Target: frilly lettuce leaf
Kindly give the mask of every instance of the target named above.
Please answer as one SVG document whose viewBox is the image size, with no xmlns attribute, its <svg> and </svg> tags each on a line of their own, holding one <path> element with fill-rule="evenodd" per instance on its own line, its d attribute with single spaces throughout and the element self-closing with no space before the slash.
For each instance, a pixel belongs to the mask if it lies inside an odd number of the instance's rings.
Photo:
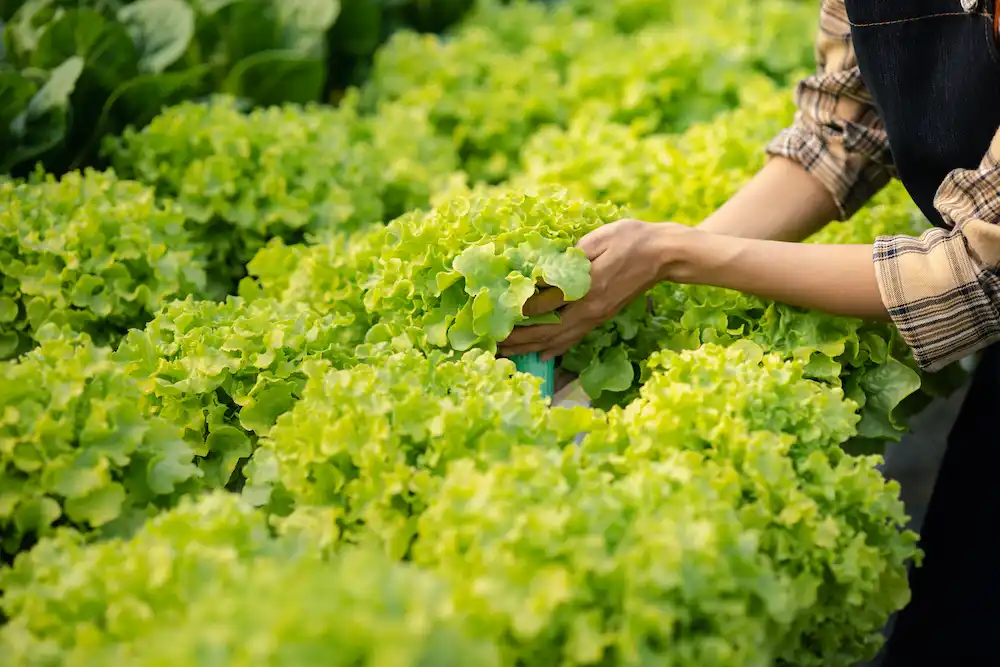
<svg viewBox="0 0 1000 667">
<path fill-rule="evenodd" d="M 908 603 L 907 564 L 919 556 L 915 534 L 904 529 L 907 519 L 896 482 L 887 483 L 875 467 L 880 457 L 852 457 L 842 450 L 863 422 L 844 390 L 808 379 L 803 360 L 786 360 L 781 353 L 766 353 L 759 345 L 743 339 L 725 347 L 709 344 L 690 351 L 657 353 L 648 361 L 651 375 L 635 401 L 608 414 L 609 434 L 593 431 L 580 446 L 599 460 L 607 457 L 624 475 L 640 461 L 670 461 L 679 449 L 701 452 L 707 461 L 731 467 L 742 492 L 738 502 L 745 527 L 755 526 L 759 531 L 757 545 L 795 585 L 781 609 L 796 619 L 778 633 L 786 633 L 776 646 L 777 660 L 791 664 L 826 664 L 835 653 L 837 664 L 850 665 L 873 654 L 882 641 L 881 630 L 887 615 Z"/>
<path fill-rule="evenodd" d="M 412 667 L 433 662 L 500 667 L 498 650 L 453 615 L 449 590 L 439 578 L 407 565 L 394 563 L 376 549 L 361 549 L 328 557 L 317 523 L 322 513 L 284 524 L 274 536 L 265 516 L 235 494 L 217 492 L 184 501 L 178 508 L 151 519 L 133 538 L 86 545 L 66 532 L 46 540 L 0 575 L 2 611 L 13 620 L 0 628 L 0 649 L 13 665 L 37 664 L 39 660 L 77 664 L 122 664 L 134 667 L 161 664 L 207 665 L 220 650 L 235 661 L 265 660 L 271 665 L 301 666 L 305 653 L 313 664 L 344 666 L 392 659 L 393 664 Z M 259 646 L 245 641 L 251 636 L 262 642 Z"/>
<path fill-rule="evenodd" d="M 530 195 L 508 190 L 496 189 L 448 198 L 428 212 L 407 214 L 387 225 L 382 249 L 374 264 L 375 269 L 364 295 L 364 306 L 374 320 L 391 327 L 416 327 L 423 330 L 427 345 L 464 351 L 476 347 L 491 350 L 517 326 L 527 321 L 521 307 L 544 284 L 560 289 L 568 301 L 583 297 L 590 288 L 590 264 L 583 252 L 573 246 L 586 233 L 623 215 L 615 206 L 585 204 L 558 192 Z"/>
<path fill-rule="evenodd" d="M 414 538 L 417 520 L 451 462 L 468 457 L 486 464 L 505 457 L 514 445 L 521 443 L 557 448 L 569 443 L 600 416 L 585 409 L 552 408 L 539 394 L 537 378 L 517 372 L 513 363 L 474 349 L 453 361 L 437 353 L 427 357 L 412 349 L 343 370 L 331 369 L 327 363 L 312 362 L 304 369 L 309 378 L 300 402 L 270 430 L 247 469 L 248 490 L 259 503 L 270 502 L 273 509 L 285 514 L 294 508 L 335 506 L 345 513 L 338 523 L 348 542 L 358 539 L 362 532 L 374 534 L 391 554 L 402 558 Z"/>
<path fill-rule="evenodd" d="M 0 385 L 0 523 L 3 534 L 0 553 L 10 555 L 51 532 L 57 522 L 85 533 L 113 533 L 128 529 L 134 518 L 173 502 L 201 473 L 194 464 L 194 451 L 184 440 L 180 429 L 159 417 L 149 415 L 143 387 L 110 358 L 110 349 L 94 346 L 87 336 L 46 324 L 38 332 L 40 346 L 14 361 L 0 363 L 4 380 Z"/>
<path fill-rule="evenodd" d="M 0 359 L 13 356 L 34 346 L 35 333 L 48 323 L 88 334 L 97 344 L 116 344 L 128 329 L 142 326 L 168 301 L 191 294 L 202 295 L 207 287 L 203 259 L 195 250 L 185 226 L 189 218 L 173 204 L 157 202 L 152 189 L 138 182 L 122 180 L 110 172 L 73 172 L 59 179 L 38 173 L 25 182 L 0 182 L 0 272 L 5 278 L 0 284 Z"/>
<path fill-rule="evenodd" d="M 351 317 L 339 314 L 321 314 L 307 306 L 262 299 L 250 302 L 234 297 L 222 303 L 190 299 L 171 303 L 144 329 L 130 332 L 113 357 L 149 394 L 152 412 L 182 428 L 189 443 L 196 453 L 207 487 L 241 486 L 239 464 L 252 454 L 258 437 L 268 432 L 279 415 L 291 409 L 300 396 L 306 379 L 301 367 L 307 358 L 323 358 L 344 366 L 354 363 Z"/>
</svg>

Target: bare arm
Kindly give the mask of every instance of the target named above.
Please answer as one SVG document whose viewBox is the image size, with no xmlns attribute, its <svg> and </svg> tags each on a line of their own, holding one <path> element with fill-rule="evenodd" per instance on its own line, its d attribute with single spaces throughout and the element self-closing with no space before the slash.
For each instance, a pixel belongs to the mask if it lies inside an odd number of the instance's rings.
<svg viewBox="0 0 1000 667">
<path fill-rule="evenodd" d="M 740 238 L 696 230 L 686 240 L 678 239 L 675 247 L 664 255 L 678 257 L 665 274 L 677 282 L 714 285 L 746 292 L 776 301 L 844 316 L 884 321 L 890 319 L 882 299 L 874 266 L 872 245 L 818 245 Z"/>
<path fill-rule="evenodd" d="M 593 328 L 608 319 L 659 281 L 704 284 L 742 291 L 781 302 L 840 315 L 879 320 L 888 319 L 875 272 L 872 245 L 824 245 L 742 238 L 676 224 L 622 220 L 602 227 L 587 235 L 579 244 L 592 262 L 592 288 L 583 299 L 565 305 L 558 289 L 545 290 L 525 303 L 524 314 L 534 315 L 564 306 L 559 324 L 520 327 L 513 332 L 501 346 L 501 354 L 510 355 L 539 351 L 544 359 L 561 355 Z M 768 190 L 776 200 L 784 193 L 773 182 Z M 756 193 L 766 197 L 768 189 Z"/>
<path fill-rule="evenodd" d="M 838 217 L 838 210 L 831 195 L 819 180 L 805 171 L 798 163 L 783 157 L 774 157 L 731 199 L 698 226 L 704 231 L 736 237 L 777 241 L 802 241 Z"/>
<path fill-rule="evenodd" d="M 841 315 L 887 321 L 888 315 L 878 288 L 871 245 L 805 245 L 799 243 L 838 217 L 838 209 L 828 189 L 797 162 L 780 156 L 774 158 L 732 198 L 699 226 L 696 233 L 679 235 L 674 239 L 665 239 L 663 257 L 672 258 L 664 268 L 664 276 L 680 282 L 712 285 L 739 290 L 773 300 Z"/>
</svg>

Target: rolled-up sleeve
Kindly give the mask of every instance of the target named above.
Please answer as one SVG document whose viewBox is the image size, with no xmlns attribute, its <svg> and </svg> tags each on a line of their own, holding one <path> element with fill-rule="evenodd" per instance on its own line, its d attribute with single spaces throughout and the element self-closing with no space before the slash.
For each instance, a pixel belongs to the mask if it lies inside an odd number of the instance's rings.
<svg viewBox="0 0 1000 667">
<path fill-rule="evenodd" d="M 888 183 L 894 174 L 884 125 L 865 86 L 857 63 L 845 7 L 843 0 L 823 0 L 816 43 L 817 73 L 799 82 L 795 92 L 797 109 L 794 122 L 767 145 L 768 155 L 785 157 L 800 164 L 829 190 L 837 204 L 841 219 L 847 219 Z"/>
<path fill-rule="evenodd" d="M 931 229 L 919 237 L 895 236 L 878 237 L 874 249 L 875 268 L 884 304 L 903 337 L 913 350 L 915 358 L 923 368 L 933 371 L 1000 340 L 1000 133 L 999 129 L 978 169 L 961 169 L 950 172 L 939 188 L 934 203 L 948 227 Z"/>
</svg>

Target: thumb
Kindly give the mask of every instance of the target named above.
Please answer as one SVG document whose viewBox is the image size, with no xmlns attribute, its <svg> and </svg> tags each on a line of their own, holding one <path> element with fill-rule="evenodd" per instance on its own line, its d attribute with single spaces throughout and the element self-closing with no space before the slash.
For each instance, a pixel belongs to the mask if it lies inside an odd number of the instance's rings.
<svg viewBox="0 0 1000 667">
<path fill-rule="evenodd" d="M 604 225 L 590 232 L 582 237 L 577 244 L 576 247 L 584 252 L 588 259 L 592 261 L 604 253 L 610 245 L 612 239 L 617 229 L 617 222 L 613 222 Z"/>
</svg>

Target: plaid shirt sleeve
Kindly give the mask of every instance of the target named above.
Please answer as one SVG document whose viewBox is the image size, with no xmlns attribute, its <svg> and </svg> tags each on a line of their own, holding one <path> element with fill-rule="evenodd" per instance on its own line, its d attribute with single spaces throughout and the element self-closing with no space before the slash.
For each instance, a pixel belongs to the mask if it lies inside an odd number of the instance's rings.
<svg viewBox="0 0 1000 667">
<path fill-rule="evenodd" d="M 773 139 L 767 147 L 768 154 L 786 157 L 795 161 L 816 177 L 833 195 L 842 219 L 847 219 L 889 182 L 894 172 L 883 123 L 863 82 L 855 56 L 844 0 L 823 0 L 816 43 L 817 72 L 799 83 L 795 92 L 797 110 L 793 124 Z"/>
<path fill-rule="evenodd" d="M 958 169 L 949 173 L 938 190 L 934 202 L 949 228 L 933 228 L 917 238 L 904 236 L 879 237 L 875 242 L 874 259 L 881 295 L 890 315 L 921 366 L 932 371 L 1000 340 L 1000 133 L 999 129 L 978 169 Z"/>
<path fill-rule="evenodd" d="M 1000 340 L 1000 129 L 978 169 L 957 169 L 947 176 L 936 194 L 935 205 L 948 227 L 931 229 L 918 238 L 906 236 L 879 237 L 874 244 L 875 270 L 884 304 L 918 362 L 925 370 L 935 371 L 958 359 Z M 854 52 L 844 0 L 823 0 L 816 46 L 818 72 L 802 81 L 796 89 L 797 112 L 793 125 L 779 134 L 768 146 L 768 153 L 793 159 L 820 180 L 833 195 L 843 219 L 848 218 L 895 175 L 884 126 L 863 83 Z"/>
</svg>

